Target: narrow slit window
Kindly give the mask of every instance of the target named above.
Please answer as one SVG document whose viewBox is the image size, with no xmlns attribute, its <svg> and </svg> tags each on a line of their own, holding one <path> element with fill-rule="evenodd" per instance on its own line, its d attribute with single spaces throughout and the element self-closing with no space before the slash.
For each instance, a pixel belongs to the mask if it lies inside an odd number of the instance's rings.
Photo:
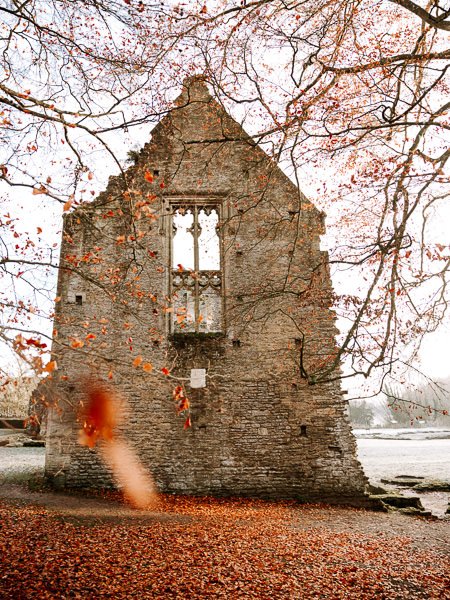
<svg viewBox="0 0 450 600">
<path fill-rule="evenodd" d="M 191 204 L 187 205 L 173 205 L 172 210 L 172 265 L 171 290 L 173 302 L 172 332 L 200 332 L 207 333 L 220 332 L 222 328 L 222 281 L 219 227 L 219 206 L 206 204 Z"/>
</svg>

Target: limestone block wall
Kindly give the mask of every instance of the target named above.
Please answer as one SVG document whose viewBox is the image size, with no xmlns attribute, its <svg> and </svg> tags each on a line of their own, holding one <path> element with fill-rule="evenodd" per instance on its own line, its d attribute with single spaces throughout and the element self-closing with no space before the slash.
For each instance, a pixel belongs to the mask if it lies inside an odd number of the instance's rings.
<svg viewBox="0 0 450 600">
<path fill-rule="evenodd" d="M 195 80 L 188 85 L 174 108 L 154 130 L 151 142 L 144 147 L 136 164 L 127 171 L 126 182 L 113 177 L 107 189 L 93 204 L 77 209 L 65 222 L 55 327 L 58 331 L 53 350 L 59 366 L 55 386 L 59 406 L 49 417 L 46 471 L 49 477 L 62 486 L 102 486 L 114 483 L 95 452 L 77 445 L 78 408 L 83 399 L 83 377 L 105 379 L 129 405 L 121 429 L 163 491 L 197 494 L 242 495 L 344 501 L 363 497 L 366 480 L 355 454 L 355 446 L 338 380 L 312 385 L 304 378 L 304 372 L 323 372 L 334 360 L 336 327 L 330 305 L 331 286 L 326 254 L 319 249 L 324 217 L 216 102 L 203 82 Z M 188 202 L 220 202 L 222 215 L 219 230 L 222 247 L 224 326 L 220 334 L 171 334 L 170 272 L 171 206 L 184 200 Z M 173 387 L 182 384 L 191 402 L 191 427 L 184 431 L 182 417 L 177 416 L 172 398 Z M 206 369 L 206 388 L 191 389 L 188 379 L 193 368 Z M 135 355 L 144 356 L 154 367 L 151 374 L 131 366 Z M 82 348 L 73 348 L 74 340 L 84 341 Z M 163 366 L 171 372 L 168 377 L 161 373 Z"/>
</svg>

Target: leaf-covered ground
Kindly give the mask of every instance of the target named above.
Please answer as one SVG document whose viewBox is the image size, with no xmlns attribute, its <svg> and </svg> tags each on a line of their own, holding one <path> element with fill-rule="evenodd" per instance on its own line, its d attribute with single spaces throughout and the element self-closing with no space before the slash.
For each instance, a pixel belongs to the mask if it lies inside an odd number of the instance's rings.
<svg viewBox="0 0 450 600">
<path fill-rule="evenodd" d="M 449 522 L 426 521 L 398 514 L 386 514 L 348 508 L 233 499 L 225 500 L 162 496 L 158 510 L 151 512 L 133 510 L 111 498 L 30 494 L 25 498 L 17 494 L 0 502 L 0 598 L 17 600 L 29 598 L 137 599 L 150 598 L 214 598 L 303 599 L 312 598 L 343 599 L 450 598 Z"/>
</svg>

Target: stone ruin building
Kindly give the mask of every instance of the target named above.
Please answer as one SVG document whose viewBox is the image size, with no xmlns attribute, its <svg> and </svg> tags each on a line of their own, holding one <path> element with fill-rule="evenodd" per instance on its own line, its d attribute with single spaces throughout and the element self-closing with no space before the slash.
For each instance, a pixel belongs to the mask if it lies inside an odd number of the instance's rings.
<svg viewBox="0 0 450 600">
<path fill-rule="evenodd" d="M 320 235 L 324 233 L 324 217 L 268 156 L 212 96 L 202 77 L 188 78 L 174 106 L 152 131 L 151 141 L 136 156 L 124 177 L 112 177 L 106 190 L 92 204 L 82 205 L 65 217 L 53 350 L 59 368 L 53 375 L 57 407 L 50 411 L 47 433 L 46 475 L 60 487 L 97 487 L 111 485 L 111 476 L 95 452 L 77 444 L 79 403 L 84 399 L 80 381 L 87 375 L 107 381 L 128 404 L 121 430 L 155 479 L 160 491 L 204 495 L 237 495 L 345 502 L 363 498 L 367 480 L 356 457 L 355 444 L 338 378 L 328 376 L 328 382 L 314 384 L 314 374 L 324 372 L 335 356 L 336 319 L 331 308 L 331 285 L 326 252 L 320 250 Z M 190 402 L 190 412 L 177 413 L 172 392 L 180 385 Z"/>
</svg>

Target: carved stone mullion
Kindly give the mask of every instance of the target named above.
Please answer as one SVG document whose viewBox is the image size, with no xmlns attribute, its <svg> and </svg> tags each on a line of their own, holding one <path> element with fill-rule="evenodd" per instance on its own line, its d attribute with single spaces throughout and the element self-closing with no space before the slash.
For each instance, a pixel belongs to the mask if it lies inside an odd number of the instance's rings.
<svg viewBox="0 0 450 600">
<path fill-rule="evenodd" d="M 197 333 L 199 326 L 200 304 L 199 291 L 200 293 L 199 286 L 198 276 L 199 272 L 199 245 L 198 241 L 200 233 L 199 232 L 199 221 L 198 217 L 199 211 L 199 207 L 196 205 L 194 205 L 194 232 L 193 236 L 194 240 L 194 270 L 195 274 L 194 279 L 194 317 L 195 321 L 194 324 L 195 330 Z"/>
</svg>

